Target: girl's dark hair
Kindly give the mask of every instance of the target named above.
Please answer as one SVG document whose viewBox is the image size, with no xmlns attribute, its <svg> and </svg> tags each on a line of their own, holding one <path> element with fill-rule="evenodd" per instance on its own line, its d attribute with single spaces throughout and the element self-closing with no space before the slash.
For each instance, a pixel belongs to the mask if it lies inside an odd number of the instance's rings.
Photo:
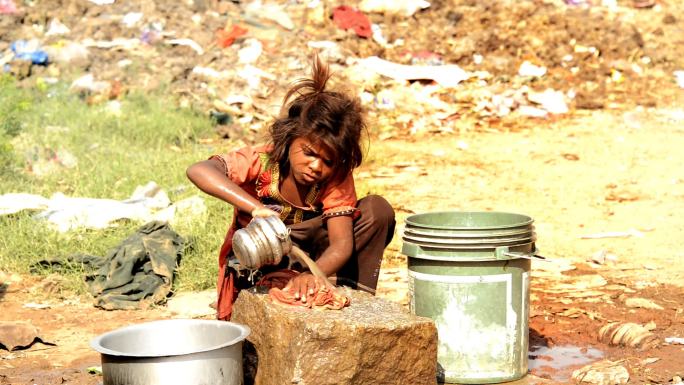
<svg viewBox="0 0 684 385">
<path fill-rule="evenodd" d="M 333 162 L 331 181 L 341 181 L 355 168 L 361 164 L 363 157 L 360 142 L 361 132 L 366 129 L 363 109 L 359 100 L 343 93 L 325 90 L 326 84 L 331 76 L 329 67 L 324 65 L 316 55 L 313 62 L 311 79 L 300 79 L 294 82 L 284 97 L 282 115 L 271 124 L 269 131 L 273 147 L 270 155 L 271 160 L 278 163 L 282 174 L 289 172 L 288 154 L 290 145 L 296 138 L 303 137 L 329 150 Z"/>
</svg>

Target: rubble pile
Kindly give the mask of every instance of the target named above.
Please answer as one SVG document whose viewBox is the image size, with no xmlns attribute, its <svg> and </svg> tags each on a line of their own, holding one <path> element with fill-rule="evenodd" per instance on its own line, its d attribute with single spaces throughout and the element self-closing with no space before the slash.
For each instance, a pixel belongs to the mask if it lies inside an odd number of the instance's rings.
<svg viewBox="0 0 684 385">
<path fill-rule="evenodd" d="M 423 132 L 452 132 L 468 128 L 521 122 L 520 117 L 536 119 L 570 115 L 575 110 L 658 106 L 672 101 L 671 96 L 681 92 L 678 75 L 684 67 L 684 49 L 677 39 L 684 25 L 678 16 L 684 6 L 668 1 L 640 9 L 632 0 L 574 1 L 552 0 L 535 1 L 487 0 L 382 1 L 262 0 L 241 1 L 191 0 L 172 2 L 141 2 L 121 0 L 57 0 L 52 2 L 4 0 L 0 1 L 0 69 L 27 86 L 67 82 L 90 103 L 101 103 L 125 97 L 129 92 L 165 90 L 174 95 L 182 106 L 192 106 L 215 116 L 225 137 L 259 131 L 276 113 L 287 84 L 304 74 L 314 51 L 326 58 L 336 72 L 336 82 L 358 93 L 370 111 L 378 134 L 385 137 Z M 465 120 L 475 124 L 459 124 Z"/>
</svg>

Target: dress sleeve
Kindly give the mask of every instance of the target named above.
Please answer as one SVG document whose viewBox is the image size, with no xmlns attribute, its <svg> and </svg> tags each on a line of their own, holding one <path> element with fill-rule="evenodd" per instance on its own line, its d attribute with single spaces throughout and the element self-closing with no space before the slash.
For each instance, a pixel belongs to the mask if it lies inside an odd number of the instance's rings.
<svg viewBox="0 0 684 385">
<path fill-rule="evenodd" d="M 247 182 L 256 180 L 261 170 L 262 166 L 260 158 L 260 153 L 264 152 L 265 148 L 248 146 L 225 154 L 213 155 L 208 159 L 213 159 L 222 163 L 227 176 L 236 184 L 241 185 Z"/>
<path fill-rule="evenodd" d="M 358 210 L 356 207 L 357 201 L 357 197 L 355 189 L 354 180 L 351 172 L 341 183 L 333 185 L 326 186 L 322 192 L 321 202 L 323 206 L 323 220 L 333 216 L 348 215 L 356 217 Z"/>
</svg>

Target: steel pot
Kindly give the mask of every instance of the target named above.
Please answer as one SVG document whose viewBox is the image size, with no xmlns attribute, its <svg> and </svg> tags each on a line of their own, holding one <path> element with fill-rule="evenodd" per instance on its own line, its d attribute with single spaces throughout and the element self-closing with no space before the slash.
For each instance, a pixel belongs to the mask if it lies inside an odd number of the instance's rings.
<svg viewBox="0 0 684 385">
<path fill-rule="evenodd" d="M 279 218 L 275 216 L 267 217 L 256 217 L 244 228 L 237 230 L 233 236 L 233 252 L 241 264 L 246 267 L 252 269 L 256 269 L 266 265 L 275 265 L 281 262 L 283 256 L 289 252 L 292 246 L 291 240 L 289 236 L 289 230 Z"/>
<path fill-rule="evenodd" d="M 251 333 L 249 327 L 235 323 L 213 320 L 174 319 L 143 323 L 122 328 L 100 335 L 91 341 L 90 346 L 101 354 L 103 378 L 103 385 L 243 385 L 242 341 Z"/>
</svg>

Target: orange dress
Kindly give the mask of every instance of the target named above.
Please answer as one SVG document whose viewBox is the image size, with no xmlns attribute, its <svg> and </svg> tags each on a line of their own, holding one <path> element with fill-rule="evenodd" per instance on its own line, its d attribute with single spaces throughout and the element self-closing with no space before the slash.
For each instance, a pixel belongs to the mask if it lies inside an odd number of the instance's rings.
<svg viewBox="0 0 684 385">
<path fill-rule="evenodd" d="M 216 159 L 223 164 L 227 177 L 249 194 L 257 198 L 268 207 L 280 213 L 280 218 L 287 225 L 297 223 L 319 216 L 324 219 L 332 216 L 345 215 L 355 216 L 359 214 L 353 177 L 350 173 L 344 180 L 335 184 L 313 185 L 305 200 L 306 206 L 296 206 L 282 197 L 279 190 L 281 178 L 278 163 L 270 162 L 268 153 L 272 146 L 259 146 L 255 147 L 247 147 L 222 155 L 214 155 L 209 159 Z M 228 258 L 232 251 L 232 238 L 235 231 L 246 226 L 252 218 L 250 214 L 235 209 L 232 222 L 228 230 L 219 253 L 219 274 L 217 282 L 218 300 L 217 319 L 229 320 L 232 312 L 232 305 L 239 291 L 235 285 L 235 276 L 228 268 Z"/>
</svg>

